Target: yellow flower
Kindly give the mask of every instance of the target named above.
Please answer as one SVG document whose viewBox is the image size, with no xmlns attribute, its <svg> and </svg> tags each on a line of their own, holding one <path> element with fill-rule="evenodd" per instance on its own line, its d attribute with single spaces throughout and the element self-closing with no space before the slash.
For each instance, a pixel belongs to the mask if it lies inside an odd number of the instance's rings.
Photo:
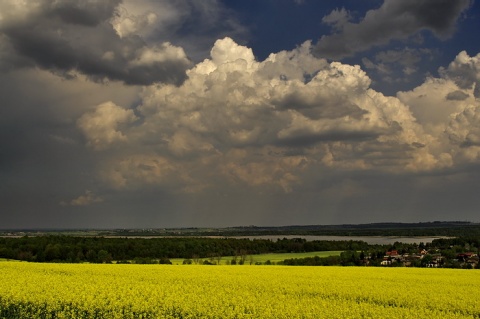
<svg viewBox="0 0 480 319">
<path fill-rule="evenodd" d="M 0 318 L 9 318 L 82 318 L 273 318 L 277 319 L 314 318 L 374 318 L 378 317 L 399 318 L 478 318 L 480 314 L 480 304 L 477 299 L 480 294 L 480 277 L 476 271 L 443 269 L 392 268 L 340 267 L 241 266 L 161 265 L 51 264 L 0 262 Z"/>
</svg>

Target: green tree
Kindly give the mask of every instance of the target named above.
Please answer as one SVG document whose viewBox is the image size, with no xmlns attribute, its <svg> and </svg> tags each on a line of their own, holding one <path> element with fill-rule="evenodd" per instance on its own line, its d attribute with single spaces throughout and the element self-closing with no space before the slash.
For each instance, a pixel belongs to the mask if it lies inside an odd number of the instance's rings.
<svg viewBox="0 0 480 319">
<path fill-rule="evenodd" d="M 102 250 L 99 251 L 97 255 L 97 261 L 100 263 L 110 263 L 112 262 L 112 258 L 111 253 L 110 255 L 108 251 L 102 249 Z"/>
<path fill-rule="evenodd" d="M 58 260 L 60 257 L 60 245 L 58 244 L 48 244 L 44 251 L 45 257 L 45 261 L 51 261 Z"/>
<path fill-rule="evenodd" d="M 87 261 L 92 263 L 96 263 L 97 261 L 97 254 L 95 250 L 88 250 L 85 256 Z"/>
<path fill-rule="evenodd" d="M 423 255 L 425 256 L 421 259 L 421 263 L 422 267 L 427 267 L 427 265 L 431 263 L 433 259 L 431 255 L 427 254 L 428 255 Z"/>
</svg>

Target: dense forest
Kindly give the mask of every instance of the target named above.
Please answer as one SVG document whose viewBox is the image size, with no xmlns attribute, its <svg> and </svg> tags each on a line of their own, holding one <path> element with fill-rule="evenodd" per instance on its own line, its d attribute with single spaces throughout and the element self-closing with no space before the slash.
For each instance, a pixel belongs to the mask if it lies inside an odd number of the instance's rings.
<svg viewBox="0 0 480 319">
<path fill-rule="evenodd" d="M 16 259 L 21 260 L 43 262 L 103 262 L 111 260 L 120 261 L 129 261 L 141 258 L 157 259 L 180 258 L 190 259 L 195 258 L 203 258 L 215 256 L 228 256 L 249 255 L 269 253 L 304 252 L 338 250 L 365 250 L 370 246 L 366 243 L 361 241 L 307 241 L 301 238 L 289 239 L 282 239 L 275 241 L 260 239 L 207 238 L 122 238 L 86 237 L 58 236 L 48 236 L 26 237 L 18 238 L 0 238 L 0 258 Z"/>
<path fill-rule="evenodd" d="M 133 263 L 169 263 L 169 258 L 182 258 L 189 262 L 203 258 L 213 258 L 228 256 L 233 256 L 232 263 L 236 263 L 237 259 L 242 262 L 246 260 L 247 255 L 274 253 L 307 252 L 324 251 L 344 251 L 340 256 L 330 257 L 313 257 L 298 259 L 287 259 L 281 264 L 288 265 L 366 265 L 379 266 L 385 259 L 385 255 L 394 250 L 396 255 L 401 256 L 408 255 L 412 256 L 423 250 L 433 252 L 428 258 L 414 259 L 412 266 L 427 266 L 432 260 L 432 256 L 441 255 L 443 259 L 441 266 L 452 267 L 459 267 L 463 264 L 458 259 L 459 254 L 472 251 L 477 255 L 480 245 L 480 237 L 476 236 L 436 239 L 431 243 L 407 244 L 399 242 L 389 245 L 370 245 L 362 241 L 310 241 L 300 238 L 271 240 L 261 239 L 207 238 L 116 238 L 63 236 L 52 235 L 30 237 L 26 236 L 18 238 L 0 238 L 0 258 L 12 259 L 36 262 L 60 262 L 77 263 L 81 262 L 102 263 L 116 262 Z"/>
</svg>

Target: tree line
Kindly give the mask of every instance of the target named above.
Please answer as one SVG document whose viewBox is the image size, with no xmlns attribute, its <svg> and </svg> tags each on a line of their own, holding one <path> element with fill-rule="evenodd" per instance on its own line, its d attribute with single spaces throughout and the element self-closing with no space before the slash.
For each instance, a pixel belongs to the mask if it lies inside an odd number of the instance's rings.
<svg viewBox="0 0 480 319">
<path fill-rule="evenodd" d="M 248 255 L 271 253 L 302 252 L 344 250 L 365 250 L 369 245 L 362 241 L 307 241 L 301 238 L 272 240 L 262 239 L 206 238 L 117 238 L 56 236 L 47 236 L 12 238 L 0 238 L 0 258 L 14 259 L 37 262 L 68 262 L 72 263 L 85 262 L 136 261 L 152 259 L 163 260 L 170 258 L 182 258 L 186 259 L 207 258 L 215 256 L 225 256 Z"/>
<path fill-rule="evenodd" d="M 205 238 L 188 237 L 184 238 L 134 238 L 78 237 L 61 235 L 25 237 L 17 238 L 0 238 L 0 258 L 37 262 L 56 262 L 79 263 L 83 262 L 100 263 L 109 263 L 114 261 L 118 263 L 170 263 L 170 258 L 183 258 L 187 263 L 191 262 L 198 263 L 201 259 L 208 258 L 213 264 L 225 256 L 233 256 L 231 264 L 244 263 L 248 256 L 270 253 L 290 253 L 324 251 L 343 251 L 339 256 L 286 259 L 280 264 L 289 265 L 341 265 L 345 266 L 364 265 L 378 266 L 385 257 L 386 252 L 395 250 L 400 254 L 415 254 L 424 249 L 440 254 L 447 262 L 446 266 L 456 267 L 462 262 L 457 260 L 458 254 L 469 252 L 480 253 L 480 236 L 475 236 L 435 239 L 430 243 L 410 244 L 398 242 L 387 245 L 371 245 L 363 241 L 355 241 L 351 240 L 339 241 L 316 240 L 311 242 L 301 238 L 271 240 L 267 239 Z M 413 266 L 424 266 L 430 259 L 426 258 L 418 261 Z"/>
</svg>

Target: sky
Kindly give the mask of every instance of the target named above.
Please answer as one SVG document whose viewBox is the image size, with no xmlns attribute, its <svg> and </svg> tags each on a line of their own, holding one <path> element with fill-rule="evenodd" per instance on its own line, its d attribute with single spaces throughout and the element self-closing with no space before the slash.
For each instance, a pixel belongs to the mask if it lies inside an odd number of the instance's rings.
<svg viewBox="0 0 480 319">
<path fill-rule="evenodd" d="M 151 228 L 355 224 L 381 222 L 479 221 L 480 201 L 480 3 L 472 0 L 241 0 L 0 0 L 0 229 L 71 228 Z"/>
</svg>

